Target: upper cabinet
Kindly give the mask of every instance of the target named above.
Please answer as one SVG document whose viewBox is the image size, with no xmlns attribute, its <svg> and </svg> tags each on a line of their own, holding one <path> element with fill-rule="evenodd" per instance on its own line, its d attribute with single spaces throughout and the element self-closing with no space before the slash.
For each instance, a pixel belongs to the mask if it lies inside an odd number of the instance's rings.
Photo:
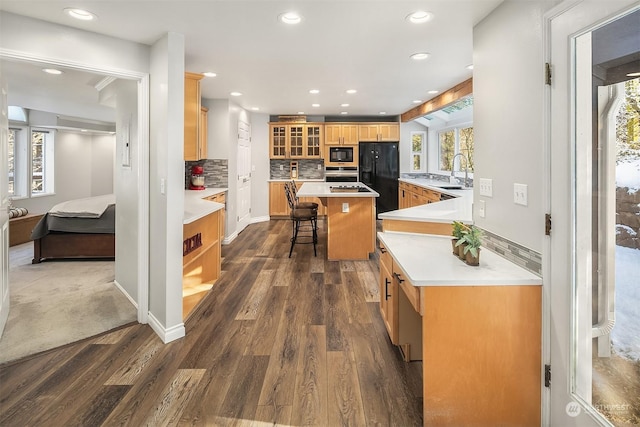
<svg viewBox="0 0 640 427">
<path fill-rule="evenodd" d="M 324 130 L 324 125 L 316 123 L 270 123 L 270 159 L 277 159 L 304 158 L 314 158 L 318 159 L 322 158 L 322 150 Z"/>
<path fill-rule="evenodd" d="M 358 125 L 349 123 L 334 123 L 330 124 L 325 124 L 325 145 L 357 145 L 359 141 L 358 132 Z"/>
<path fill-rule="evenodd" d="M 184 106 L 185 110 L 184 123 L 184 160 L 189 161 L 200 160 L 207 157 L 206 132 L 202 127 L 207 125 L 201 121 L 206 117 L 206 111 L 203 112 L 201 104 L 201 97 L 200 80 L 205 76 L 195 73 L 185 73 L 185 82 L 184 86 L 185 96 Z"/>
<path fill-rule="evenodd" d="M 359 141 L 365 142 L 388 141 L 399 141 L 400 136 L 399 133 L 399 123 L 367 123 L 359 125 Z"/>
</svg>

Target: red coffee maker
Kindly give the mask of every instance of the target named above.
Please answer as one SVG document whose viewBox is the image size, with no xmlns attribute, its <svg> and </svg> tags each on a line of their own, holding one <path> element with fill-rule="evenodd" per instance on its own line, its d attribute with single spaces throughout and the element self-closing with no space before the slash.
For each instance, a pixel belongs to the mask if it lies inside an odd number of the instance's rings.
<svg viewBox="0 0 640 427">
<path fill-rule="evenodd" d="M 190 190 L 204 190 L 205 188 L 204 184 L 205 180 L 203 168 L 204 167 L 196 165 L 191 168 Z"/>
</svg>

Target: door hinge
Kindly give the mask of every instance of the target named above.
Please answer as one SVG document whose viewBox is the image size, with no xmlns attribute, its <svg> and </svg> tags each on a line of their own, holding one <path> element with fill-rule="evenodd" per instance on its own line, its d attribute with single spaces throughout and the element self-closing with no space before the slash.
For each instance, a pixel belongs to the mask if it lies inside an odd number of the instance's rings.
<svg viewBox="0 0 640 427">
<path fill-rule="evenodd" d="M 552 79 L 551 72 L 551 67 L 550 63 L 545 63 L 545 84 L 547 85 L 551 85 L 551 77 Z"/>
<path fill-rule="evenodd" d="M 545 213 L 545 235 L 550 236 L 552 225 L 551 216 L 552 215 L 547 213 L 546 215 Z"/>
<path fill-rule="evenodd" d="M 551 379 L 551 366 L 549 365 L 545 365 L 545 387 L 550 387 Z"/>
</svg>

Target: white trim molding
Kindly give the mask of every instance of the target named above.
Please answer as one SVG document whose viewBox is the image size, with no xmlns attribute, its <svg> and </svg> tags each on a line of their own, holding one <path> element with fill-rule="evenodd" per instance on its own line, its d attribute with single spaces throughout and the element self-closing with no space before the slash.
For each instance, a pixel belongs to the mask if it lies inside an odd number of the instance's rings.
<svg viewBox="0 0 640 427">
<path fill-rule="evenodd" d="M 163 342 L 165 344 L 171 342 L 180 338 L 184 337 L 186 333 L 184 323 L 181 323 L 166 329 L 158 320 L 152 313 L 148 313 L 148 323 L 150 326 Z"/>
</svg>

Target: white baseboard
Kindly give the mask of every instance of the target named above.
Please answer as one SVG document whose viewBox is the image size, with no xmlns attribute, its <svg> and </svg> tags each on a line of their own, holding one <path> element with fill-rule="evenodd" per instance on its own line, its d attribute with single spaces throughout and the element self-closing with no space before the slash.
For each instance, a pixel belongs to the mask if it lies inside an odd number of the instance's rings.
<svg viewBox="0 0 640 427">
<path fill-rule="evenodd" d="M 223 245 L 228 245 L 239 235 L 237 234 L 239 233 L 235 232 L 230 235 L 231 236 L 226 236 L 224 240 L 220 243 Z"/>
<path fill-rule="evenodd" d="M 161 339 L 165 344 L 178 339 L 184 337 L 186 332 L 185 331 L 184 322 L 177 325 L 167 329 L 158 321 L 152 313 L 149 313 L 148 317 L 149 319 L 149 324 L 154 331 Z"/>
<path fill-rule="evenodd" d="M 122 292 L 136 309 L 140 308 L 139 307 L 137 301 L 135 301 L 127 291 L 115 280 L 114 279 L 114 283 L 117 288 Z"/>
<path fill-rule="evenodd" d="M 251 218 L 250 223 L 252 224 L 261 222 L 265 222 L 270 220 L 270 218 L 267 214 L 267 216 L 263 216 L 259 217 Z"/>
</svg>

